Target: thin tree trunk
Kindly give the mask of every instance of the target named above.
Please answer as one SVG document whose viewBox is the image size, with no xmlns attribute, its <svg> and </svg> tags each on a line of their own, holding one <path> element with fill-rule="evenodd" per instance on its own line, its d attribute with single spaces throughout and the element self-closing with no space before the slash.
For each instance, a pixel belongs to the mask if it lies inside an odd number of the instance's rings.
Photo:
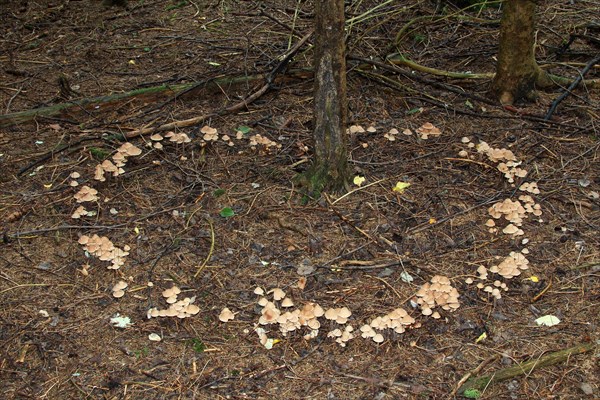
<svg viewBox="0 0 600 400">
<path fill-rule="evenodd" d="M 318 197 L 323 190 L 330 190 L 338 192 L 346 190 L 349 178 L 347 140 L 346 128 L 347 120 L 346 75 L 344 29 L 344 0 L 316 0 L 315 76 L 314 103 L 314 152 L 312 165 L 304 175 L 302 181 L 307 187 L 310 195 Z"/>
<path fill-rule="evenodd" d="M 506 0 L 503 5 L 500 33 L 498 60 L 495 77 L 492 83 L 491 94 L 503 104 L 511 104 L 523 98 L 530 98 L 536 85 L 542 88 L 551 84 L 545 72 L 540 69 L 535 59 L 535 16 L 536 0 Z"/>
</svg>

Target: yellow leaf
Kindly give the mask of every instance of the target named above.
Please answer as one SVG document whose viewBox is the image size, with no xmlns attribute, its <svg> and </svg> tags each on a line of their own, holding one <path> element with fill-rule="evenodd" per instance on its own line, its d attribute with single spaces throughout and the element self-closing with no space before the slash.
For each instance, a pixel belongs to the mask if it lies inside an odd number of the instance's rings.
<svg viewBox="0 0 600 400">
<path fill-rule="evenodd" d="M 402 194 L 406 188 L 407 188 L 411 185 L 410 183 L 402 182 L 397 182 L 395 186 L 394 186 L 392 190 L 397 193 Z"/>
<path fill-rule="evenodd" d="M 50 189 L 52 186 L 51 182 L 50 184 L 46 184 L 42 185 L 47 189 Z"/>
<path fill-rule="evenodd" d="M 135 60 L 131 59 L 130 59 L 128 63 L 131 65 L 135 65 L 136 64 Z"/>
<path fill-rule="evenodd" d="M 140 231 L 140 230 L 137 226 L 136 228 L 135 226 L 134 231 L 136 234 L 137 235 L 139 235 Z"/>
<path fill-rule="evenodd" d="M 353 182 L 355 185 L 360 187 L 365 181 L 366 179 L 365 177 L 359 176 L 358 175 L 354 177 Z"/>
<path fill-rule="evenodd" d="M 539 282 L 539 278 L 536 276 L 534 275 L 530 277 L 530 280 L 535 283 Z"/>
<path fill-rule="evenodd" d="M 487 338 L 487 334 L 488 333 L 484 332 L 475 340 L 475 343 L 478 343 L 486 339 Z"/>
<path fill-rule="evenodd" d="M 434 218 L 430 218 L 429 220 L 429 224 L 434 224 L 438 221 Z"/>
</svg>

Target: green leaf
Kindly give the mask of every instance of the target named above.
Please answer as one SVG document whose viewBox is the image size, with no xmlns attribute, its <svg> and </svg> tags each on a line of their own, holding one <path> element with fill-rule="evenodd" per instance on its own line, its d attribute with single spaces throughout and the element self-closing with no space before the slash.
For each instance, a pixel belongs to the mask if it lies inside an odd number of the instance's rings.
<svg viewBox="0 0 600 400">
<path fill-rule="evenodd" d="M 393 191 L 398 193 L 401 194 L 405 191 L 405 189 L 409 187 L 412 184 L 405 182 L 397 182 L 395 186 L 392 189 Z"/>
<path fill-rule="evenodd" d="M 219 197 L 225 194 L 226 193 L 225 189 L 217 189 L 213 192 L 213 196 L 215 197 Z"/>
<path fill-rule="evenodd" d="M 355 185 L 360 187 L 365 181 L 366 179 L 365 177 L 359 176 L 358 175 L 354 177 L 353 182 Z"/>
<path fill-rule="evenodd" d="M 203 353 L 206 348 L 205 344 L 199 339 L 198 338 L 194 338 L 190 340 L 190 341 L 195 352 L 198 353 Z"/>
<path fill-rule="evenodd" d="M 545 315 L 543 316 L 538 318 L 534 321 L 540 326 L 546 326 L 550 327 L 556 325 L 560 323 L 560 319 L 555 316 L 551 315 Z"/>
<path fill-rule="evenodd" d="M 242 132 L 244 134 L 250 133 L 249 132 L 253 129 L 247 126 L 242 125 L 238 127 L 237 130 L 238 131 Z"/>
<path fill-rule="evenodd" d="M 100 160 L 104 160 L 109 157 L 109 153 L 105 150 L 101 148 L 94 147 L 90 147 L 89 150 L 92 156 L 96 159 Z"/>
<path fill-rule="evenodd" d="M 235 213 L 232 208 L 228 207 L 224 207 L 220 212 L 220 216 L 224 218 L 228 218 L 231 217 L 235 215 Z"/>
<path fill-rule="evenodd" d="M 423 112 L 423 108 L 421 107 L 417 108 L 414 108 L 406 112 L 407 115 L 410 115 L 419 113 Z"/>
<path fill-rule="evenodd" d="M 482 396 L 480 391 L 476 389 L 471 388 L 466 390 L 465 390 L 463 394 L 465 398 L 476 399 Z"/>
</svg>

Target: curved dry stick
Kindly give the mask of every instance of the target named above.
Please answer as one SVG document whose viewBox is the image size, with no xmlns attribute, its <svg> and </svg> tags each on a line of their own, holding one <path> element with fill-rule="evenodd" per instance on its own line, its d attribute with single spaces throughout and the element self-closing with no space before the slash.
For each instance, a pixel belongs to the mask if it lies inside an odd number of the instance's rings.
<svg viewBox="0 0 600 400">
<path fill-rule="evenodd" d="M 527 362 L 517 364 L 517 365 L 499 370 L 489 375 L 481 377 L 472 377 L 458 389 L 458 393 L 462 394 L 467 390 L 472 390 L 483 391 L 489 384 L 509 379 L 521 375 L 526 375 L 537 369 L 544 367 L 553 365 L 570 359 L 571 356 L 586 353 L 598 348 L 599 342 L 591 342 L 593 343 L 580 344 L 570 348 L 563 350 L 547 354 L 543 356 Z"/>
<path fill-rule="evenodd" d="M 578 76 L 564 92 L 555 100 L 554 100 L 545 117 L 545 120 L 549 120 L 559 104 L 582 82 L 584 76 L 592 67 L 600 62 L 600 55 L 598 55 L 587 64 L 581 71 Z"/>
</svg>

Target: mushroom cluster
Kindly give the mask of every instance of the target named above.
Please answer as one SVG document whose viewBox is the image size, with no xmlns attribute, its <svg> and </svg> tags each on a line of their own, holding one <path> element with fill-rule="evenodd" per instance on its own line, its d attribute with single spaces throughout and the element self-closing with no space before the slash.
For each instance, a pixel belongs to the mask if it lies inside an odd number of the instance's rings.
<svg viewBox="0 0 600 400">
<path fill-rule="evenodd" d="M 528 192 L 534 194 L 540 194 L 540 191 L 538 187 L 536 182 L 526 182 L 519 186 L 519 190 Z"/>
<path fill-rule="evenodd" d="M 347 130 L 347 132 L 351 134 L 360 133 L 364 133 L 366 132 L 364 128 L 360 125 L 351 125 Z"/>
<path fill-rule="evenodd" d="M 513 152 L 510 150 L 502 148 L 492 148 L 489 144 L 482 140 L 476 147 L 478 153 L 486 155 L 490 161 L 498 163 L 504 161 L 509 161 L 516 162 L 517 159 Z"/>
<path fill-rule="evenodd" d="M 125 264 L 125 258 L 129 253 L 130 247 L 126 244 L 123 249 L 117 247 L 106 237 L 101 237 L 95 234 L 91 236 L 83 235 L 79 238 L 78 243 L 82 245 L 85 250 L 92 255 L 96 256 L 99 260 L 111 262 L 111 265 L 106 268 L 110 269 L 118 269 Z"/>
<path fill-rule="evenodd" d="M 347 307 L 342 307 L 340 308 L 331 308 L 326 311 L 324 315 L 326 319 L 333 321 L 339 324 L 345 324 L 348 320 L 352 313 Z"/>
<path fill-rule="evenodd" d="M 282 145 L 274 141 L 270 140 L 270 139 L 259 134 L 256 134 L 249 137 L 249 144 L 252 150 L 256 150 L 259 145 L 263 148 L 268 151 L 272 148 L 276 148 L 278 149 L 282 147 Z"/>
<path fill-rule="evenodd" d="M 429 122 L 427 122 L 424 124 L 415 131 L 420 134 L 421 139 L 425 140 L 429 138 L 429 136 L 437 136 L 441 135 L 441 130 Z"/>
<path fill-rule="evenodd" d="M 497 168 L 507 178 L 509 183 L 513 183 L 516 176 L 522 178 L 527 175 L 527 171 L 519 167 L 522 162 L 517 161 L 516 157 L 511 150 L 500 148 L 492 148 L 489 144 L 482 140 L 476 147 L 478 153 L 486 155 L 490 161 L 498 163 Z"/>
<path fill-rule="evenodd" d="M 125 293 L 125 289 L 128 287 L 128 283 L 122 280 L 119 280 L 112 288 L 112 293 L 113 297 L 118 298 L 119 298 L 123 297 Z"/>
<path fill-rule="evenodd" d="M 396 136 L 400 133 L 399 132 L 396 128 L 393 128 L 388 131 L 388 132 L 384 134 L 384 137 L 390 141 L 394 141 L 396 140 Z"/>
<path fill-rule="evenodd" d="M 415 323 L 415 319 L 408 314 L 407 311 L 402 308 L 398 308 L 383 316 L 379 316 L 373 319 L 371 322 L 360 327 L 361 335 L 364 338 L 370 338 L 377 343 L 381 343 L 385 340 L 381 331 L 387 329 L 391 329 L 398 333 L 404 333 L 407 328 Z"/>
<path fill-rule="evenodd" d="M 83 216 L 92 216 L 96 214 L 96 212 L 94 211 L 89 211 L 82 205 L 75 210 L 71 216 L 71 218 L 76 219 L 78 219 L 82 217 Z"/>
<path fill-rule="evenodd" d="M 317 304 L 311 302 L 307 303 L 300 309 L 282 312 L 275 303 L 270 301 L 265 297 L 261 297 L 257 303 L 262 307 L 261 316 L 257 322 L 261 325 L 278 324 L 280 331 L 284 337 L 290 332 L 301 329 L 301 327 L 305 326 L 318 333 L 320 326 L 318 318 L 324 315 L 325 311 Z M 273 296 L 273 301 L 279 301 L 282 308 L 290 308 L 294 306 L 293 302 L 281 288 L 274 288 L 267 293 Z M 263 296 L 265 292 L 262 288 L 258 287 L 254 291 L 255 294 Z M 306 339 L 316 336 L 314 333 Z"/>
<path fill-rule="evenodd" d="M 122 174 L 126 171 L 120 166 L 115 165 L 111 160 L 107 159 L 100 164 L 96 164 L 95 171 L 94 179 L 102 182 L 106 181 L 105 174 L 111 174 L 115 177 Z M 124 166 L 124 161 L 123 164 Z"/>
<path fill-rule="evenodd" d="M 539 217 L 542 213 L 540 204 L 536 204 L 531 195 L 521 195 L 518 200 L 505 199 L 492 205 L 488 210 L 488 212 L 492 218 L 499 219 L 503 217 L 509 223 L 502 231 L 507 234 L 518 236 L 525 233 L 519 228 L 522 224 L 523 220 L 527 217 L 527 214 L 532 214 Z M 496 224 L 493 219 L 489 219 L 486 223 L 486 226 L 490 228 L 490 232 L 492 233 L 496 232 Z"/>
<path fill-rule="evenodd" d="M 153 147 L 156 149 L 163 149 L 164 146 L 160 143 L 160 142 L 164 140 L 164 138 L 160 133 L 156 133 L 150 136 L 151 142 L 149 143 L 148 144 L 149 147 Z"/>
<path fill-rule="evenodd" d="M 327 335 L 328 338 L 335 338 L 335 340 L 341 347 L 345 347 L 347 342 L 355 337 L 353 333 L 354 329 L 351 325 L 347 325 L 343 330 L 337 328 L 329 332 Z"/>
<path fill-rule="evenodd" d="M 72 179 L 71 180 L 69 183 L 69 184 L 71 187 L 75 187 L 79 185 L 79 182 L 76 180 L 81 177 L 80 173 L 76 171 L 74 171 L 68 176 Z"/>
<path fill-rule="evenodd" d="M 432 311 L 434 307 L 439 306 L 443 309 L 449 311 L 453 311 L 459 308 L 460 304 L 458 300 L 459 294 L 456 288 L 452 287 L 449 278 L 444 276 L 436 275 L 432 277 L 430 282 L 427 282 L 421 286 L 416 295 L 417 297 L 416 302 L 421 308 L 422 315 L 431 316 L 437 319 L 441 317 L 439 313 Z"/>
<path fill-rule="evenodd" d="M 150 308 L 147 312 L 147 318 L 149 319 L 159 317 L 177 317 L 181 319 L 190 317 L 199 313 L 200 309 L 197 305 L 193 304 L 195 300 L 195 297 L 187 297 L 181 300 L 176 299 L 181 292 L 181 290 L 178 286 L 173 286 L 167 289 L 162 292 L 162 296 L 169 305 L 168 309 L 159 309 L 155 307 Z"/>
<path fill-rule="evenodd" d="M 521 162 L 509 161 L 505 163 L 503 161 L 497 165 L 497 169 L 504 174 L 505 178 L 507 179 L 509 183 L 514 183 L 515 177 L 523 178 L 527 176 L 527 171 L 519 167 L 521 164 Z"/>
<path fill-rule="evenodd" d="M 208 142 L 213 141 L 217 141 L 219 138 L 219 136 L 216 128 L 213 128 L 209 126 L 205 126 L 201 128 L 200 132 L 203 133 L 203 140 L 207 141 Z"/>
<path fill-rule="evenodd" d="M 522 224 L 523 220 L 526 216 L 527 211 L 518 200 L 516 202 L 508 198 L 496 203 L 488 208 L 488 212 L 491 217 L 495 219 L 499 219 L 503 217 L 509 223 L 503 230 L 504 234 L 518 235 L 522 235 L 525 233 L 519 228 Z M 491 218 L 486 223 L 492 233 L 496 232 L 495 223 Z"/>
<path fill-rule="evenodd" d="M 522 270 L 527 270 L 529 262 L 525 256 L 520 252 L 512 251 L 502 262 L 489 268 L 490 272 L 496 273 L 508 279 L 520 275 Z"/>
<path fill-rule="evenodd" d="M 480 282 L 477 284 L 477 288 L 481 289 L 485 292 L 490 294 L 493 298 L 499 299 L 502 297 L 501 294 L 501 290 L 508 291 L 508 286 L 503 282 L 499 282 L 501 281 L 498 280 L 494 281 L 493 286 L 489 285 L 484 285 L 484 284 Z"/>
<path fill-rule="evenodd" d="M 129 142 L 126 142 L 118 148 L 112 157 L 112 161 L 107 159 L 100 164 L 96 165 L 94 179 L 102 182 L 106 181 L 105 175 L 108 173 L 116 176 L 123 174 L 126 171 L 122 168 L 126 163 L 128 157 L 141 155 L 142 151 L 141 149 Z"/>
<path fill-rule="evenodd" d="M 183 133 L 177 133 L 172 131 L 165 133 L 165 137 L 168 138 L 170 142 L 173 142 L 178 144 L 182 144 L 191 142 L 191 140 L 187 134 Z"/>
<path fill-rule="evenodd" d="M 86 185 L 85 185 L 80 188 L 80 190 L 72 197 L 74 197 L 77 203 L 90 202 L 94 202 L 98 200 L 97 196 L 98 192 L 97 190 Z"/>
<path fill-rule="evenodd" d="M 521 195 L 520 197 L 519 195 L 519 200 L 523 202 L 524 206 L 523 206 L 526 212 L 538 217 L 542 215 L 542 212 L 540 204 L 535 203 L 534 199 L 529 195 Z"/>
</svg>

